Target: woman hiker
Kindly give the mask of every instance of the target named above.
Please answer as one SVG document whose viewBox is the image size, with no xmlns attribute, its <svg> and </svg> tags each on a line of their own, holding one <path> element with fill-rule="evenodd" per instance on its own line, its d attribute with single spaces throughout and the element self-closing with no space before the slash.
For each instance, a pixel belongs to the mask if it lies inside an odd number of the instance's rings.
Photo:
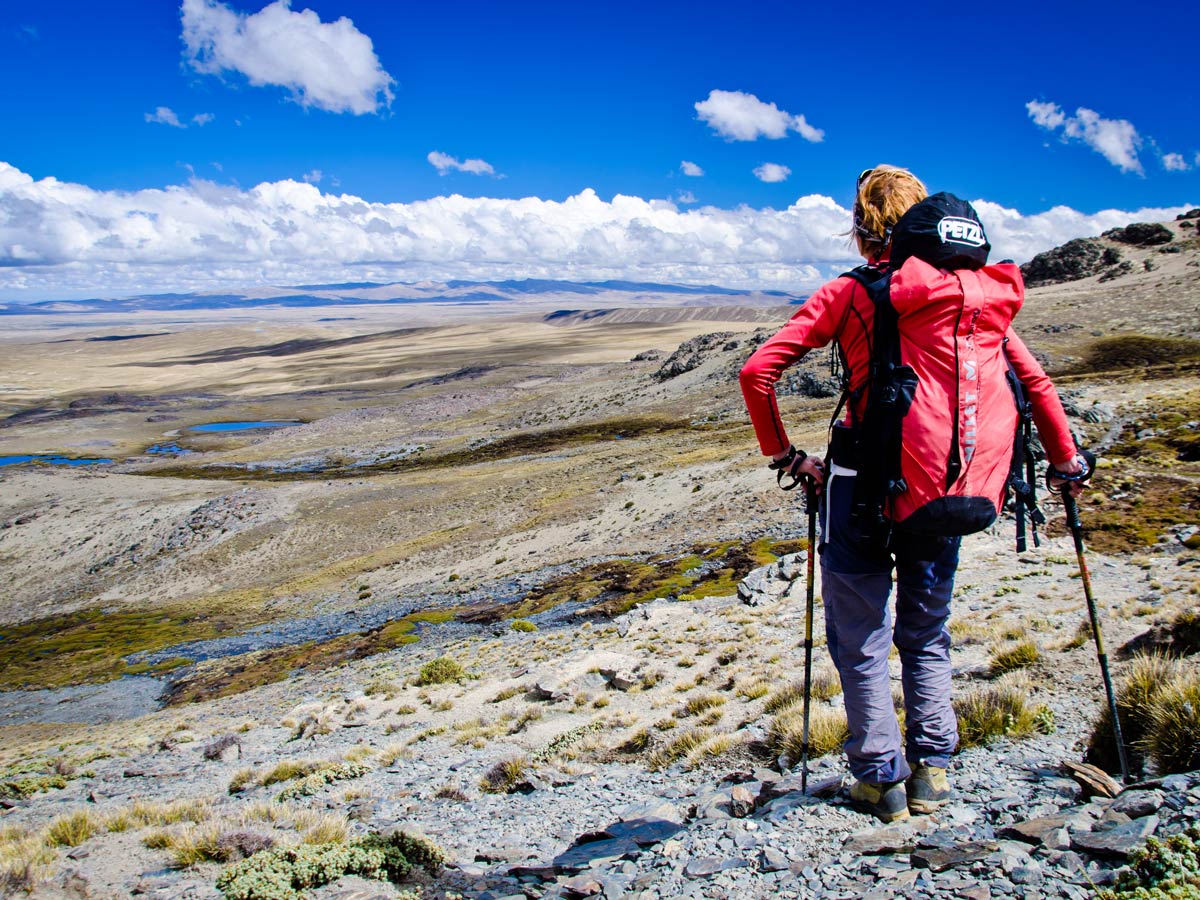
<svg viewBox="0 0 1200 900">
<path fill-rule="evenodd" d="M 889 541 L 868 539 L 848 524 L 856 472 L 797 450 L 789 443 L 776 401 L 774 386 L 782 373 L 812 350 L 838 341 L 848 372 L 849 398 L 846 425 L 862 414 L 868 380 L 874 308 L 863 286 L 852 277 L 842 276 L 820 287 L 779 331 L 753 354 L 740 373 L 740 384 L 760 448 L 775 470 L 810 479 L 822 490 L 820 560 L 828 648 L 841 679 L 850 735 L 845 747 L 854 781 L 849 796 L 856 807 L 888 822 L 935 810 L 951 797 L 945 770 L 958 742 L 957 723 L 951 700 L 949 612 L 961 538 L 916 536 L 894 530 Z M 926 187 L 910 171 L 882 164 L 860 175 L 853 215 L 853 235 L 859 252 L 870 265 L 888 264 L 893 226 L 910 207 L 926 198 Z M 1047 375 L 1010 327 L 1006 354 L 1034 404 L 1034 419 L 1051 463 L 1061 473 L 1079 476 L 1085 471 L 1058 397 Z M 899 649 L 906 720 L 903 744 L 890 692 L 888 658 L 892 642 Z M 888 607 L 893 568 L 897 574 L 896 620 L 894 628 Z"/>
</svg>

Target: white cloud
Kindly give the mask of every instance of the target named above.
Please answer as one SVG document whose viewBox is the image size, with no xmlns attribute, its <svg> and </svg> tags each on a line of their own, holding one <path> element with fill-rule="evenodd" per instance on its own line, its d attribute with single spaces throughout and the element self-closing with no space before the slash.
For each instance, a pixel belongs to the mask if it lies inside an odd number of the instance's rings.
<svg viewBox="0 0 1200 900">
<path fill-rule="evenodd" d="M 804 115 L 793 115 L 780 109 L 773 103 L 765 103 L 752 94 L 736 91 L 712 90 L 706 100 L 693 104 L 700 118 L 727 140 L 751 141 L 763 136 L 772 139 L 785 138 L 789 130 L 797 132 L 806 140 L 812 142 L 822 142 L 825 132 L 810 125 Z"/>
<path fill-rule="evenodd" d="M 461 161 L 455 157 L 438 151 L 432 151 L 427 155 L 427 159 L 438 171 L 439 175 L 445 175 L 451 171 L 459 171 L 471 174 L 482 175 L 495 175 L 494 167 L 482 159 L 467 159 Z"/>
<path fill-rule="evenodd" d="M 291 11 L 290 0 L 277 0 L 255 14 L 245 15 L 216 0 L 182 0 L 182 35 L 190 65 L 199 72 L 216 75 L 229 71 L 242 73 L 254 86 L 272 85 L 290 88 L 297 103 L 333 112 L 374 113 L 391 104 L 393 80 L 380 63 L 370 38 L 358 30 L 348 17 L 324 24 L 313 10 Z"/>
<path fill-rule="evenodd" d="M 1076 140 L 1085 143 L 1122 171 L 1145 174 L 1137 152 L 1142 144 L 1142 138 L 1133 124 L 1126 120 L 1105 119 L 1093 110 L 1082 107 L 1078 108 L 1074 116 L 1068 117 L 1057 104 L 1031 101 L 1026 104 L 1027 112 L 1035 124 L 1053 132 L 1062 128 L 1062 142 Z"/>
<path fill-rule="evenodd" d="M 186 128 L 185 124 L 181 123 L 176 113 L 170 107 L 158 106 L 154 113 L 146 113 L 144 117 L 146 122 L 163 124 L 179 128 Z"/>
<path fill-rule="evenodd" d="M 680 170 L 683 175 L 691 177 L 701 177 L 705 174 L 703 169 L 697 164 L 691 161 L 683 160 L 680 165 Z"/>
<path fill-rule="evenodd" d="M 806 195 L 784 209 L 680 207 L 673 202 L 618 195 L 606 202 L 589 189 L 565 200 L 472 198 L 455 195 L 408 203 L 381 203 L 346 194 L 327 193 L 302 181 L 267 182 L 246 190 L 199 180 L 160 190 L 104 191 L 51 178 L 37 179 L 0 161 L 0 299 L 45 299 L 359 280 L 555 278 L 583 280 L 619 279 L 806 290 L 856 264 L 845 236 L 851 213 L 826 196 Z M 1166 220 L 1189 207 L 1086 214 L 1062 207 L 1031 216 L 982 200 L 974 201 L 994 245 L 993 258 L 1014 257 L 1022 261 L 1065 240 L 1137 221 Z"/>
<path fill-rule="evenodd" d="M 1176 153 L 1168 153 L 1163 155 L 1161 159 L 1163 167 L 1168 171 L 1177 172 L 1188 171 L 1190 167 L 1187 161 L 1182 154 Z"/>
<path fill-rule="evenodd" d="M 309 184 L 316 184 L 320 183 L 323 177 L 323 171 L 315 168 L 301 177 L 303 181 Z"/>
<path fill-rule="evenodd" d="M 192 122 L 198 126 L 203 126 L 211 122 L 215 119 L 215 115 L 211 113 L 200 113 L 192 116 Z"/>
<path fill-rule="evenodd" d="M 683 190 L 676 193 L 676 201 L 682 204 L 688 205 L 692 205 L 696 203 L 697 199 L 691 191 Z"/>
<path fill-rule="evenodd" d="M 791 169 L 784 165 L 773 163 L 764 163 L 753 170 L 753 174 L 761 181 L 767 183 L 776 183 L 785 181 L 791 175 Z"/>
</svg>

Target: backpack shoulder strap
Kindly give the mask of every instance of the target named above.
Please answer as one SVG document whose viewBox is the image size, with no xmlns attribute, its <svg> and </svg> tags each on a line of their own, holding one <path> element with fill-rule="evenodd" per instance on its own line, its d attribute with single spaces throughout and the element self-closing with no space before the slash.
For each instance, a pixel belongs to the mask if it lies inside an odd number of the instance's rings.
<svg viewBox="0 0 1200 900">
<path fill-rule="evenodd" d="M 852 426 L 856 427 L 860 424 L 856 418 L 855 405 L 859 397 L 851 391 L 849 366 L 841 342 L 841 334 L 852 311 L 853 295 L 842 324 L 839 328 L 831 360 L 831 369 L 840 382 L 841 394 L 831 416 L 829 427 L 833 428 L 843 409 L 849 405 Z M 863 287 L 872 305 L 874 322 L 873 326 L 878 327 L 878 313 L 881 303 L 889 307 L 888 288 L 892 272 L 888 268 L 864 264 L 844 273 L 840 276 L 851 278 Z M 868 350 L 871 361 L 868 386 L 876 375 L 875 350 L 877 343 L 875 327 L 867 338 Z"/>
</svg>

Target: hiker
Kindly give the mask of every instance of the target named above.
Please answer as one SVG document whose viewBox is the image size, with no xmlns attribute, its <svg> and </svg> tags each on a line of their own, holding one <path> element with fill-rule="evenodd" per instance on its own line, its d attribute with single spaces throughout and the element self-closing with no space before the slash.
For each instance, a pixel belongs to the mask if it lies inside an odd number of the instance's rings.
<svg viewBox="0 0 1200 900">
<path fill-rule="evenodd" d="M 899 527 L 873 533 L 851 523 L 857 471 L 849 457 L 839 458 L 838 437 L 859 428 L 868 404 L 875 305 L 860 279 L 843 275 L 819 288 L 772 338 L 755 351 L 740 373 L 741 388 L 760 448 L 780 477 L 811 479 L 820 492 L 821 537 L 819 547 L 827 643 L 842 682 L 850 736 L 845 747 L 854 781 L 849 795 L 855 806 L 887 822 L 934 811 L 951 797 L 945 770 L 958 743 L 957 724 L 951 701 L 949 612 L 961 537 L 911 533 Z M 814 349 L 836 342 L 843 367 L 845 419 L 833 427 L 832 453 L 827 461 L 791 446 L 777 407 L 774 385 L 784 371 Z M 892 231 L 905 212 L 929 196 L 923 183 L 906 169 L 881 164 L 858 177 L 852 235 L 871 272 L 888 271 L 893 248 Z M 1082 478 L 1085 468 L 1054 386 L 1027 348 L 1010 328 L 996 339 L 1028 394 L 1033 417 L 1051 464 L 1058 473 Z M 893 641 L 899 651 L 906 723 L 903 746 L 890 690 L 888 655 Z M 989 268 L 1007 287 L 1013 312 L 1024 297 L 1018 268 L 1008 262 Z M 956 274 L 918 263 L 901 271 L 916 269 L 951 282 Z M 897 589 L 895 629 L 887 606 L 895 569 Z M 1013 431 L 1008 431 L 1007 458 L 1013 457 Z M 863 447 L 856 460 L 882 451 Z M 957 409 L 947 409 L 941 419 L 954 419 Z M 1071 480 L 1069 490 L 1077 495 L 1082 485 Z M 923 336 L 904 333 L 907 339 L 920 343 Z M 1057 489 L 1066 482 L 1055 478 L 1049 484 Z M 990 522 L 999 503 L 993 496 Z M 955 378 L 953 360 L 947 378 Z"/>
</svg>

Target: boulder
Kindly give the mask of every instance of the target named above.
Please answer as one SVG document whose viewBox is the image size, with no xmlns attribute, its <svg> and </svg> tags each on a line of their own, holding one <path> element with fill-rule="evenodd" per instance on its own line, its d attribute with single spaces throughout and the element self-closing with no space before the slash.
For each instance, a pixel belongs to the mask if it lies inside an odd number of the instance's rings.
<svg viewBox="0 0 1200 900">
<path fill-rule="evenodd" d="M 1173 234 L 1170 229 L 1159 223 L 1135 223 L 1122 228 L 1116 228 L 1103 232 L 1103 237 L 1122 243 L 1137 246 L 1151 246 L 1169 243 L 1173 240 Z"/>
</svg>

